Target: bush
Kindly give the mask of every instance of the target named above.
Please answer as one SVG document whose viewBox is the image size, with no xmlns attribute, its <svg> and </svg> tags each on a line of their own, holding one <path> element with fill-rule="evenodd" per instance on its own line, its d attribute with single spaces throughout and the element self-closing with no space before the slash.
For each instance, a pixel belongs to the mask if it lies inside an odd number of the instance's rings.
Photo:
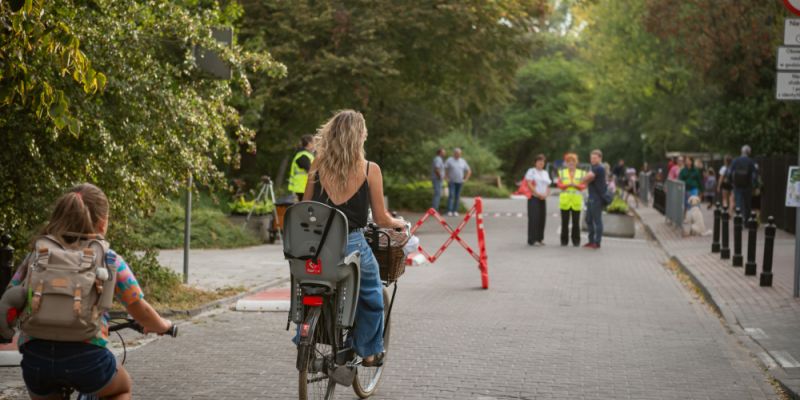
<svg viewBox="0 0 800 400">
<path fill-rule="evenodd" d="M 433 194 L 432 181 L 416 181 L 403 184 L 390 184 L 385 186 L 385 193 L 389 198 L 389 205 L 392 210 L 400 210 L 418 212 L 425 212 L 430 208 Z M 447 197 L 442 197 L 439 212 L 446 210 L 447 201 Z M 459 205 L 459 211 L 463 213 L 466 209 L 462 201 Z"/>
<path fill-rule="evenodd" d="M 629 209 L 627 203 L 619 195 L 615 195 L 612 201 L 606 208 L 606 212 L 613 214 L 627 214 Z"/>
<path fill-rule="evenodd" d="M 191 247 L 196 248 L 228 248 L 248 246 L 260 244 L 258 239 L 250 233 L 231 223 L 226 216 L 218 207 L 201 200 L 193 204 L 191 234 Z M 178 200 L 164 201 L 158 205 L 154 214 L 148 217 L 134 219 L 135 240 L 145 248 L 168 249 L 181 247 L 183 243 L 184 222 L 185 214 L 183 205 Z"/>
<path fill-rule="evenodd" d="M 133 272 L 140 284 L 149 301 L 161 303 L 168 303 L 174 293 L 178 291 L 182 283 L 181 276 L 170 269 L 160 265 L 156 257 L 158 252 L 154 250 L 148 250 L 141 254 L 124 254 L 123 256 Z"/>
<path fill-rule="evenodd" d="M 464 185 L 462 189 L 462 196 L 474 197 L 479 196 L 483 198 L 506 198 L 510 197 L 511 193 L 509 190 L 503 187 L 501 188 L 484 182 L 469 180 Z"/>
<path fill-rule="evenodd" d="M 248 215 L 252 211 L 252 215 L 267 215 L 273 212 L 274 206 L 270 200 L 265 200 L 257 202 L 254 200 L 246 201 L 243 196 L 237 200 L 228 203 L 231 214 L 238 215 Z"/>
</svg>

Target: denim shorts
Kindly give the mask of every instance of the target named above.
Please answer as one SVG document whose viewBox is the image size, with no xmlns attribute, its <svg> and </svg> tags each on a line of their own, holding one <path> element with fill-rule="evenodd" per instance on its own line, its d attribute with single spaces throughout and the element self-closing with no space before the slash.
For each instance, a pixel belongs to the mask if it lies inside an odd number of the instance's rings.
<svg viewBox="0 0 800 400">
<path fill-rule="evenodd" d="M 58 342 L 34 339 L 24 344 L 20 350 L 23 356 L 21 364 L 24 382 L 31 393 L 40 397 L 44 397 L 60 392 L 61 388 L 66 386 L 71 387 L 83 394 L 95 394 L 104 388 L 111 382 L 117 371 L 117 366 L 115 357 L 108 349 L 91 344 L 74 342 Z"/>
</svg>

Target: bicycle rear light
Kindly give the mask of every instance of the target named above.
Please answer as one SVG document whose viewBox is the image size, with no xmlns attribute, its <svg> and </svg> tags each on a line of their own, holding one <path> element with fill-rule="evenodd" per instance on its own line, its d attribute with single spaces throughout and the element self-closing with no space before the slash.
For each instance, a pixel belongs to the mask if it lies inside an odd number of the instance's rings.
<svg viewBox="0 0 800 400">
<path fill-rule="evenodd" d="M 323 300 L 322 296 L 311 296 L 307 295 L 303 297 L 303 304 L 307 306 L 320 306 L 323 304 Z"/>
</svg>

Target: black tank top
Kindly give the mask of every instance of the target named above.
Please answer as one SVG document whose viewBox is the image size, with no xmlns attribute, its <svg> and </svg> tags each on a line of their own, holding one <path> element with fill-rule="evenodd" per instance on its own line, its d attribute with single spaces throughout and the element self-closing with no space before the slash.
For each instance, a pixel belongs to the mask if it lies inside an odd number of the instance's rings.
<svg viewBox="0 0 800 400">
<path fill-rule="evenodd" d="M 348 226 L 350 230 L 367 227 L 368 218 L 368 211 L 370 206 L 369 187 L 367 178 L 354 195 L 343 203 L 338 205 L 334 204 L 330 199 L 326 191 L 322 188 L 318 173 L 315 175 L 314 192 L 311 200 L 327 204 L 343 212 L 347 218 L 348 222 Z M 366 176 L 368 177 L 369 169 L 369 162 L 367 162 Z"/>
</svg>

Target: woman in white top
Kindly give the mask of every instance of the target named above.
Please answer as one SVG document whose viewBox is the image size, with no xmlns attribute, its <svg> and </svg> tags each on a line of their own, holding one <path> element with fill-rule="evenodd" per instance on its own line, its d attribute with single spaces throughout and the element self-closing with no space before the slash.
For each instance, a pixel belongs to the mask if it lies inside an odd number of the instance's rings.
<svg viewBox="0 0 800 400">
<path fill-rule="evenodd" d="M 724 163 L 720 169 L 717 182 L 717 190 L 720 194 L 721 200 L 721 206 L 727 209 L 729 204 L 734 204 L 733 197 L 733 187 L 730 179 L 730 175 L 728 170 L 732 161 L 732 157 L 729 155 L 725 155 L 724 159 Z"/>
<path fill-rule="evenodd" d="M 543 245 L 546 215 L 546 200 L 550 193 L 550 185 L 552 182 L 548 173 L 544 168 L 546 163 L 546 159 L 544 155 L 540 154 L 535 157 L 534 168 L 529 168 L 525 175 L 525 179 L 532 194 L 528 201 L 528 245 Z"/>
</svg>

